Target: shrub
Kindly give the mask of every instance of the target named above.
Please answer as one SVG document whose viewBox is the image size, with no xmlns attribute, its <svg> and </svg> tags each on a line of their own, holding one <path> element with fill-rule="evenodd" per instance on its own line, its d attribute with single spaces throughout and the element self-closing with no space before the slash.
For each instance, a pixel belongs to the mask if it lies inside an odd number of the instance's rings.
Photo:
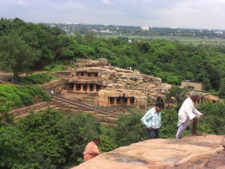
<svg viewBox="0 0 225 169">
<path fill-rule="evenodd" d="M 198 127 L 202 127 L 202 131 L 205 132 L 215 134 L 224 134 L 225 132 L 225 117 L 224 119 L 225 113 L 225 104 L 221 103 L 208 103 L 210 104 L 205 104 L 199 107 L 200 112 L 204 113 L 203 114 L 203 118 L 201 119 L 200 120 L 200 126 Z"/>
<path fill-rule="evenodd" d="M 66 64 L 59 62 L 55 62 L 51 64 L 44 67 L 44 70 L 52 72 L 62 72 L 66 70 L 67 69 Z"/>
<path fill-rule="evenodd" d="M 56 78 L 55 76 L 47 73 L 36 73 L 38 74 L 34 74 L 27 76 L 23 77 L 19 77 L 17 80 L 22 83 L 27 84 L 43 84 L 48 82 Z"/>
<path fill-rule="evenodd" d="M 34 161 L 30 161 L 31 154 L 32 150 L 31 146 L 25 142 L 23 133 L 20 130 L 13 126 L 9 126 L 5 127 L 1 127 L 0 130 L 0 136 L 1 134 L 0 141 L 0 150 L 1 148 L 0 155 L 0 168 L 9 169 L 41 169 L 41 167 Z"/>
<path fill-rule="evenodd" d="M 66 150 L 64 149 L 64 145 L 62 133 L 62 126 L 63 116 L 61 112 L 55 110 L 49 109 L 41 111 L 40 111 L 36 114 L 32 114 L 20 120 L 17 124 L 17 126 L 23 134 L 24 140 L 28 145 L 30 145 L 33 150 L 32 154 L 30 156 L 33 158 L 29 159 L 29 163 L 34 161 L 38 163 L 41 167 L 42 168 L 54 169 L 56 168 L 65 162 L 65 158 Z M 28 151 L 24 154 L 29 155 Z"/>
<path fill-rule="evenodd" d="M 63 128 L 64 132 L 62 137 L 64 138 L 64 147 L 67 151 L 66 158 L 67 156 L 67 163 L 73 162 L 74 164 L 78 164 L 79 162 L 79 157 L 83 157 L 83 154 L 82 154 L 87 143 L 93 140 L 95 137 L 100 135 L 100 122 L 93 117 L 92 115 L 88 114 L 77 114 L 64 121 L 64 126 Z"/>
<path fill-rule="evenodd" d="M 161 112 L 162 120 L 162 125 L 160 129 L 160 137 L 163 138 L 175 138 L 176 133 L 177 129 L 178 115 L 177 111 L 174 109 L 166 109 Z"/>
<path fill-rule="evenodd" d="M 33 98 L 36 96 L 40 97 L 42 100 L 47 101 L 50 99 L 46 92 L 44 92 L 44 90 L 39 87 L 35 86 L 23 86 L 9 85 L 4 84 L 0 85 L 0 105 L 1 103 L 0 110 L 1 117 L 0 122 L 1 124 L 6 123 L 4 122 L 11 123 L 12 121 L 12 116 L 11 116 L 7 113 L 12 109 L 17 107 L 21 107 L 21 106 L 33 104 L 34 102 Z"/>
<path fill-rule="evenodd" d="M 140 120 L 143 115 L 142 113 L 135 113 L 135 112 L 128 115 L 125 115 L 119 118 L 117 122 L 117 126 L 115 128 L 115 141 L 118 146 L 122 146 L 147 139 L 147 134 L 145 128 L 141 122 L 141 120 Z"/>
</svg>

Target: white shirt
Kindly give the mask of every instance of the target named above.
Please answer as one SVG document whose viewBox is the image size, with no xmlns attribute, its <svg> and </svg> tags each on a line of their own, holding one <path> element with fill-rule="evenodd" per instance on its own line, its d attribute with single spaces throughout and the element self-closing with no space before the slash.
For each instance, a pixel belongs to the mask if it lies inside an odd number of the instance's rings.
<svg viewBox="0 0 225 169">
<path fill-rule="evenodd" d="M 146 114 L 141 118 L 142 123 L 148 128 L 150 128 L 159 129 L 161 125 L 161 114 L 160 112 L 156 112 L 155 108 L 151 108 L 153 109 L 148 110 Z"/>
<path fill-rule="evenodd" d="M 180 109 L 179 108 L 178 117 L 178 125 L 179 127 L 182 123 L 186 123 L 184 124 L 189 125 L 196 116 L 199 116 L 203 114 L 197 110 L 194 105 L 194 103 L 191 98 L 187 98 L 183 103 Z"/>
</svg>

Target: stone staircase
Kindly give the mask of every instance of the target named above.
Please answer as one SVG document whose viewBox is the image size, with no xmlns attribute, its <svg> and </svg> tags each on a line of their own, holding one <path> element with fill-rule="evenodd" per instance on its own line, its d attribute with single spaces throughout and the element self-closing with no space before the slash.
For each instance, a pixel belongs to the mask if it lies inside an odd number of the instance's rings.
<svg viewBox="0 0 225 169">
<path fill-rule="evenodd" d="M 53 99 L 52 100 L 53 104 L 57 105 L 61 110 L 75 112 L 84 112 L 89 113 L 93 115 L 98 119 L 104 124 L 111 125 L 115 125 L 116 123 L 116 121 L 119 116 L 119 115 L 114 113 L 114 112 L 109 111 L 102 108 L 97 107 L 92 105 L 85 102 L 85 103 L 80 102 L 75 100 L 67 99 L 63 97 L 59 96 L 55 96 L 51 98 Z"/>
<path fill-rule="evenodd" d="M 15 109 L 9 112 L 9 114 L 14 115 L 14 120 L 24 117 L 28 115 L 32 112 L 34 113 L 44 109 L 51 108 L 56 110 L 60 110 L 64 112 L 69 114 L 84 113 L 89 113 L 93 115 L 95 117 L 103 124 L 111 126 L 115 126 L 117 118 L 108 116 L 103 114 L 97 113 L 94 111 L 85 110 L 84 108 L 60 101 L 53 98 L 51 102 L 41 102 L 28 106 L 20 108 Z"/>
</svg>

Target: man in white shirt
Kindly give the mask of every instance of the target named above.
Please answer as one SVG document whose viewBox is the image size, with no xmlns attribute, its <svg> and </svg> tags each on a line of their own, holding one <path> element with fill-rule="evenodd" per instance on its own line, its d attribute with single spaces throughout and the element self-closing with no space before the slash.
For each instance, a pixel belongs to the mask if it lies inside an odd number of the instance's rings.
<svg viewBox="0 0 225 169">
<path fill-rule="evenodd" d="M 188 125 L 192 123 L 193 125 L 192 131 L 192 135 L 201 135 L 201 133 L 197 132 L 196 129 L 198 120 L 201 118 L 202 114 L 196 109 L 194 105 L 200 98 L 200 94 L 196 92 L 192 91 L 191 93 L 190 91 L 190 96 L 184 101 L 180 109 L 179 108 L 178 117 L 178 129 L 176 134 L 176 138 L 178 139 L 182 137 L 183 130 L 184 131 L 187 127 Z"/>
<path fill-rule="evenodd" d="M 160 138 L 159 137 L 159 132 L 161 125 L 161 113 L 160 111 L 164 108 L 164 104 L 161 98 L 159 98 L 158 98 L 158 101 L 152 109 L 148 110 L 146 114 L 141 118 L 142 123 L 146 126 L 149 138 L 150 139 Z M 159 100 L 159 99 L 160 99 L 160 103 Z"/>
</svg>

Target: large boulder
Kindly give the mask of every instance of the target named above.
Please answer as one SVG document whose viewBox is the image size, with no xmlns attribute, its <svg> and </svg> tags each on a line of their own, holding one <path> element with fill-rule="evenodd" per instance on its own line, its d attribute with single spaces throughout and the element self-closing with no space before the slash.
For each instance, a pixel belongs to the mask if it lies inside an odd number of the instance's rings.
<svg viewBox="0 0 225 169">
<path fill-rule="evenodd" d="M 202 136 L 191 136 L 183 138 L 178 140 L 174 139 L 156 139 L 148 140 L 141 142 L 129 145 L 130 146 L 121 147 L 110 152 L 101 154 L 95 158 L 81 164 L 73 169 L 174 169 L 219 169 L 224 168 L 225 164 L 225 152 L 221 145 L 221 141 L 224 136 L 210 135 L 204 135 Z"/>
<path fill-rule="evenodd" d="M 103 58 L 99 58 L 98 60 L 84 59 L 78 59 L 75 64 L 77 67 L 92 67 L 103 66 L 107 66 L 109 64 L 107 59 Z"/>
</svg>

